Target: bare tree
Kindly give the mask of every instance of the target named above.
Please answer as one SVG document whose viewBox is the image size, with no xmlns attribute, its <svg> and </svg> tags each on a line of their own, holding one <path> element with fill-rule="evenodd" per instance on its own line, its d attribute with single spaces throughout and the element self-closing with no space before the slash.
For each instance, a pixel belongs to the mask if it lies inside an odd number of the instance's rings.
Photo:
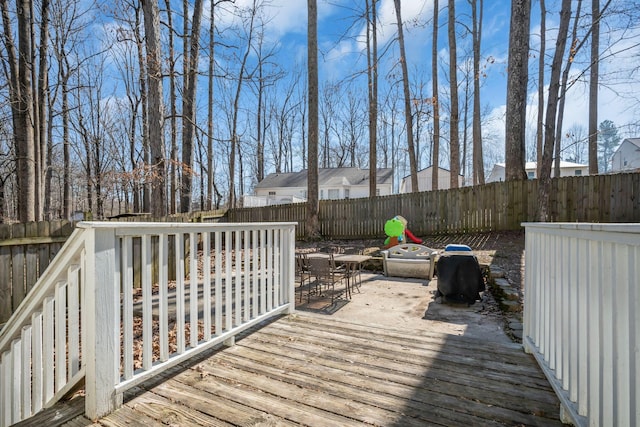
<svg viewBox="0 0 640 427">
<path fill-rule="evenodd" d="M 38 72 L 36 104 L 34 110 L 36 114 L 35 142 L 34 145 L 35 151 L 34 155 L 35 159 L 35 204 L 36 220 L 42 220 L 44 214 L 50 203 L 50 196 L 49 192 L 50 186 L 49 159 L 48 153 L 49 141 L 49 134 L 48 130 L 49 126 L 48 114 L 49 110 L 48 73 L 49 23 L 49 14 L 50 4 L 49 0 L 42 0 L 41 4 L 40 15 L 41 20 L 40 29 L 40 42 L 38 60 Z"/>
<path fill-rule="evenodd" d="M 167 211 L 166 196 L 166 177 L 164 151 L 164 118 L 163 95 L 160 34 L 160 25 L 158 4 L 157 0 L 142 0 L 144 17 L 147 65 L 147 75 L 149 91 L 147 113 L 148 111 L 149 134 L 148 134 L 151 159 L 150 169 L 151 181 L 151 214 L 156 217 L 165 216 Z M 187 92 L 185 97 L 194 96 L 192 92 Z M 197 8 L 199 0 L 195 0 Z M 196 38 L 196 50 L 198 43 Z M 195 56 L 198 56 L 197 50 Z"/>
<path fill-rule="evenodd" d="M 545 0 L 540 0 L 540 43 L 538 63 L 538 85 L 537 120 L 536 143 L 536 167 L 537 171 L 536 176 L 540 176 L 540 172 L 542 164 L 542 156 L 544 137 L 544 122 L 543 118 L 544 104 L 544 86 L 545 64 L 546 42 L 546 11 Z"/>
<path fill-rule="evenodd" d="M 559 104 L 556 122 L 555 151 L 554 156 L 555 160 L 554 165 L 554 177 L 560 177 L 560 168 L 562 145 L 562 131 L 564 116 L 564 111 L 567 89 L 569 73 L 576 56 L 584 42 L 588 38 L 584 38 L 580 43 L 577 35 L 578 25 L 581 15 L 582 0 L 576 1 L 576 13 L 574 18 L 574 22 L 571 33 L 571 44 L 569 49 L 568 58 L 562 73 L 559 96 Z"/>
<path fill-rule="evenodd" d="M 180 212 L 189 212 L 191 205 L 192 181 L 192 173 L 194 144 L 195 124 L 195 114 L 196 92 L 198 73 L 198 65 L 200 54 L 199 49 L 200 43 L 199 38 L 203 4 L 203 0 L 195 0 L 193 7 L 193 14 L 188 49 L 185 49 L 185 54 L 186 70 L 184 78 L 185 83 L 183 99 L 183 122 L 182 161 L 183 165 L 180 204 Z M 185 12 L 189 9 L 188 5 L 184 8 Z M 187 21 L 184 26 L 188 26 Z"/>
<path fill-rule="evenodd" d="M 440 105 L 439 98 L 438 75 L 438 45 L 437 45 L 439 26 L 439 4 L 438 0 L 434 0 L 432 43 L 432 56 L 431 60 L 432 78 L 432 93 L 433 115 L 433 144 L 432 148 L 433 152 L 432 157 L 432 190 L 439 190 L 439 185 L 438 179 L 439 177 L 440 127 Z"/>
<path fill-rule="evenodd" d="M 0 1 L 3 18 L 5 48 L 8 55 L 10 82 L 9 86 L 14 130 L 15 160 L 17 173 L 17 189 L 20 196 L 17 200 L 17 209 L 18 219 L 22 222 L 35 221 L 35 154 L 33 97 L 32 80 L 33 76 L 32 59 L 32 35 L 31 31 L 32 21 L 32 5 L 30 0 L 19 0 L 17 4 L 18 30 L 18 55 L 16 55 L 9 15 L 9 7 L 6 0 Z"/>
<path fill-rule="evenodd" d="M 590 69 L 589 90 L 588 134 L 589 140 L 588 146 L 589 174 L 598 174 L 598 97 L 599 67 L 600 55 L 599 51 L 600 37 L 600 11 L 599 0 L 592 0 L 591 5 L 591 40 L 590 61 L 591 65 Z"/>
<path fill-rule="evenodd" d="M 448 30 L 449 52 L 450 96 L 450 117 L 449 121 L 450 125 L 450 188 L 456 188 L 459 186 L 458 177 L 460 173 L 460 153 L 459 130 L 458 84 L 457 79 L 457 59 L 456 40 L 455 21 L 456 17 L 455 10 L 455 0 L 448 0 Z"/>
<path fill-rule="evenodd" d="M 513 0 L 511 4 L 511 19 L 510 24 L 507 87 L 505 145 L 505 180 L 523 180 L 527 178 L 525 170 L 525 140 L 526 118 L 526 104 L 528 73 L 529 32 L 531 4 L 529 0 Z"/>
<path fill-rule="evenodd" d="M 544 145 L 541 170 L 540 171 L 538 193 L 538 218 L 541 222 L 549 220 L 548 206 L 551 182 L 551 168 L 555 134 L 556 115 L 558 107 L 558 96 L 560 88 L 560 72 L 566 46 L 566 38 L 568 31 L 571 14 L 571 0 L 563 0 L 560 13 L 560 22 L 556 44 L 556 48 L 553 59 L 549 84 L 549 90 L 545 120 L 545 132 Z"/>
<path fill-rule="evenodd" d="M 377 139 L 378 93 L 378 61 L 377 38 L 377 0 L 366 0 L 367 16 L 367 41 L 368 85 L 369 89 L 368 93 L 369 103 L 369 197 L 375 197 L 377 194 Z"/>
<path fill-rule="evenodd" d="M 473 138 L 473 183 L 476 185 L 485 183 L 481 121 L 480 81 L 480 56 L 482 32 L 483 10 L 483 0 L 470 0 L 472 8 L 472 27 L 473 49 L 473 71 L 474 75 L 473 84 L 473 128 L 472 132 Z M 478 9 L 479 4 L 479 13 Z"/>
<path fill-rule="evenodd" d="M 316 238 L 320 236 L 318 212 L 319 212 L 318 187 L 318 132 L 319 128 L 318 123 L 318 51 L 317 28 L 317 0 L 307 0 L 308 10 L 308 101 L 309 105 L 308 109 L 309 113 L 308 138 L 308 176 L 306 230 L 306 234 L 308 238 Z"/>
<path fill-rule="evenodd" d="M 398 29 L 398 39 L 400 50 L 400 61 L 402 70 L 405 114 L 406 123 L 407 145 L 410 166 L 411 184 L 412 192 L 419 192 L 416 155 L 413 138 L 413 130 L 411 101 L 407 62 L 404 39 L 400 0 L 394 0 L 395 11 Z"/>
<path fill-rule="evenodd" d="M 165 0 L 167 25 L 170 30 L 167 32 L 168 42 L 168 56 L 167 60 L 169 65 L 169 84 L 170 146 L 169 182 L 168 213 L 172 214 L 176 212 L 177 206 L 178 180 L 178 170 L 177 123 L 177 102 L 176 67 L 173 16 L 170 0 Z M 214 8 L 212 4 L 211 11 L 211 29 L 214 24 L 213 15 Z M 213 50 L 210 51 L 210 65 L 213 61 Z M 212 97 L 211 76 L 209 86 L 210 86 L 209 93 Z M 213 32 L 209 43 L 213 44 Z"/>
</svg>

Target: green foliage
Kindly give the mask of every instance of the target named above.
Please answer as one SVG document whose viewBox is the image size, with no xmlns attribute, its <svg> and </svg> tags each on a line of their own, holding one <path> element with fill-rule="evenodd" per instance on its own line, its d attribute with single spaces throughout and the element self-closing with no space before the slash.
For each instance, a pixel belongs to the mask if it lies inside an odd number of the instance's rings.
<svg viewBox="0 0 640 427">
<path fill-rule="evenodd" d="M 618 134 L 618 130 L 612 120 L 604 120 L 599 124 L 598 141 L 598 150 L 599 154 L 598 158 L 599 164 L 599 169 L 605 173 L 609 171 L 610 162 L 614 152 L 620 143 L 621 139 L 620 135 Z"/>
</svg>

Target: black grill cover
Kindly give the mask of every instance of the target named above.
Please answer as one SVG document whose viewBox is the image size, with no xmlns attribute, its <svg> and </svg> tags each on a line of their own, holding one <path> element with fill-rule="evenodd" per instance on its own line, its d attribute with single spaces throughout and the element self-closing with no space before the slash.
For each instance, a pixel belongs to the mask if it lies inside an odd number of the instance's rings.
<svg viewBox="0 0 640 427">
<path fill-rule="evenodd" d="M 470 255 L 447 254 L 446 252 L 439 257 L 437 264 L 437 288 L 438 292 L 437 296 L 443 296 L 446 300 L 471 304 L 480 299 L 479 293 L 485 290 L 485 287 L 481 269 L 477 259 L 474 255 Z"/>
</svg>

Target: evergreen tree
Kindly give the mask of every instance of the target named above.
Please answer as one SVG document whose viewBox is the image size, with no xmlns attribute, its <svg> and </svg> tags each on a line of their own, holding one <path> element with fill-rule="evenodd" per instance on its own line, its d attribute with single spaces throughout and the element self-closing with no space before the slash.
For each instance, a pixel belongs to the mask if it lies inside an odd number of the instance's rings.
<svg viewBox="0 0 640 427">
<path fill-rule="evenodd" d="M 599 169 L 605 173 L 609 172 L 610 166 L 610 162 L 614 152 L 620 143 L 621 138 L 618 133 L 618 130 L 614 123 L 610 120 L 604 120 L 599 126 L 598 138 L 599 144 L 598 150 L 599 154 Z"/>
</svg>

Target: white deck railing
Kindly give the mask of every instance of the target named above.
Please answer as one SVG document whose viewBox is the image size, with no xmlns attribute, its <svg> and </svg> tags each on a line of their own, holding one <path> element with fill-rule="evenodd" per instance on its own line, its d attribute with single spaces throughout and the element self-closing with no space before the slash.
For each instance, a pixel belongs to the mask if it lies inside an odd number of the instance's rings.
<svg viewBox="0 0 640 427">
<path fill-rule="evenodd" d="M 576 425 L 609 426 L 640 426 L 640 224 L 600 224 L 526 223 L 524 319 L 524 346 L 527 351 L 533 353 L 561 400 L 563 419 Z"/>
<path fill-rule="evenodd" d="M 86 415 L 92 419 L 108 414 L 120 405 L 125 391 L 158 373 L 220 343 L 232 344 L 236 334 L 273 316 L 294 310 L 294 269 L 295 223 L 207 224 L 135 223 L 110 223 L 82 222 L 0 334 L 0 426 L 7 426 L 27 418 L 59 400 L 85 378 Z"/>
</svg>

